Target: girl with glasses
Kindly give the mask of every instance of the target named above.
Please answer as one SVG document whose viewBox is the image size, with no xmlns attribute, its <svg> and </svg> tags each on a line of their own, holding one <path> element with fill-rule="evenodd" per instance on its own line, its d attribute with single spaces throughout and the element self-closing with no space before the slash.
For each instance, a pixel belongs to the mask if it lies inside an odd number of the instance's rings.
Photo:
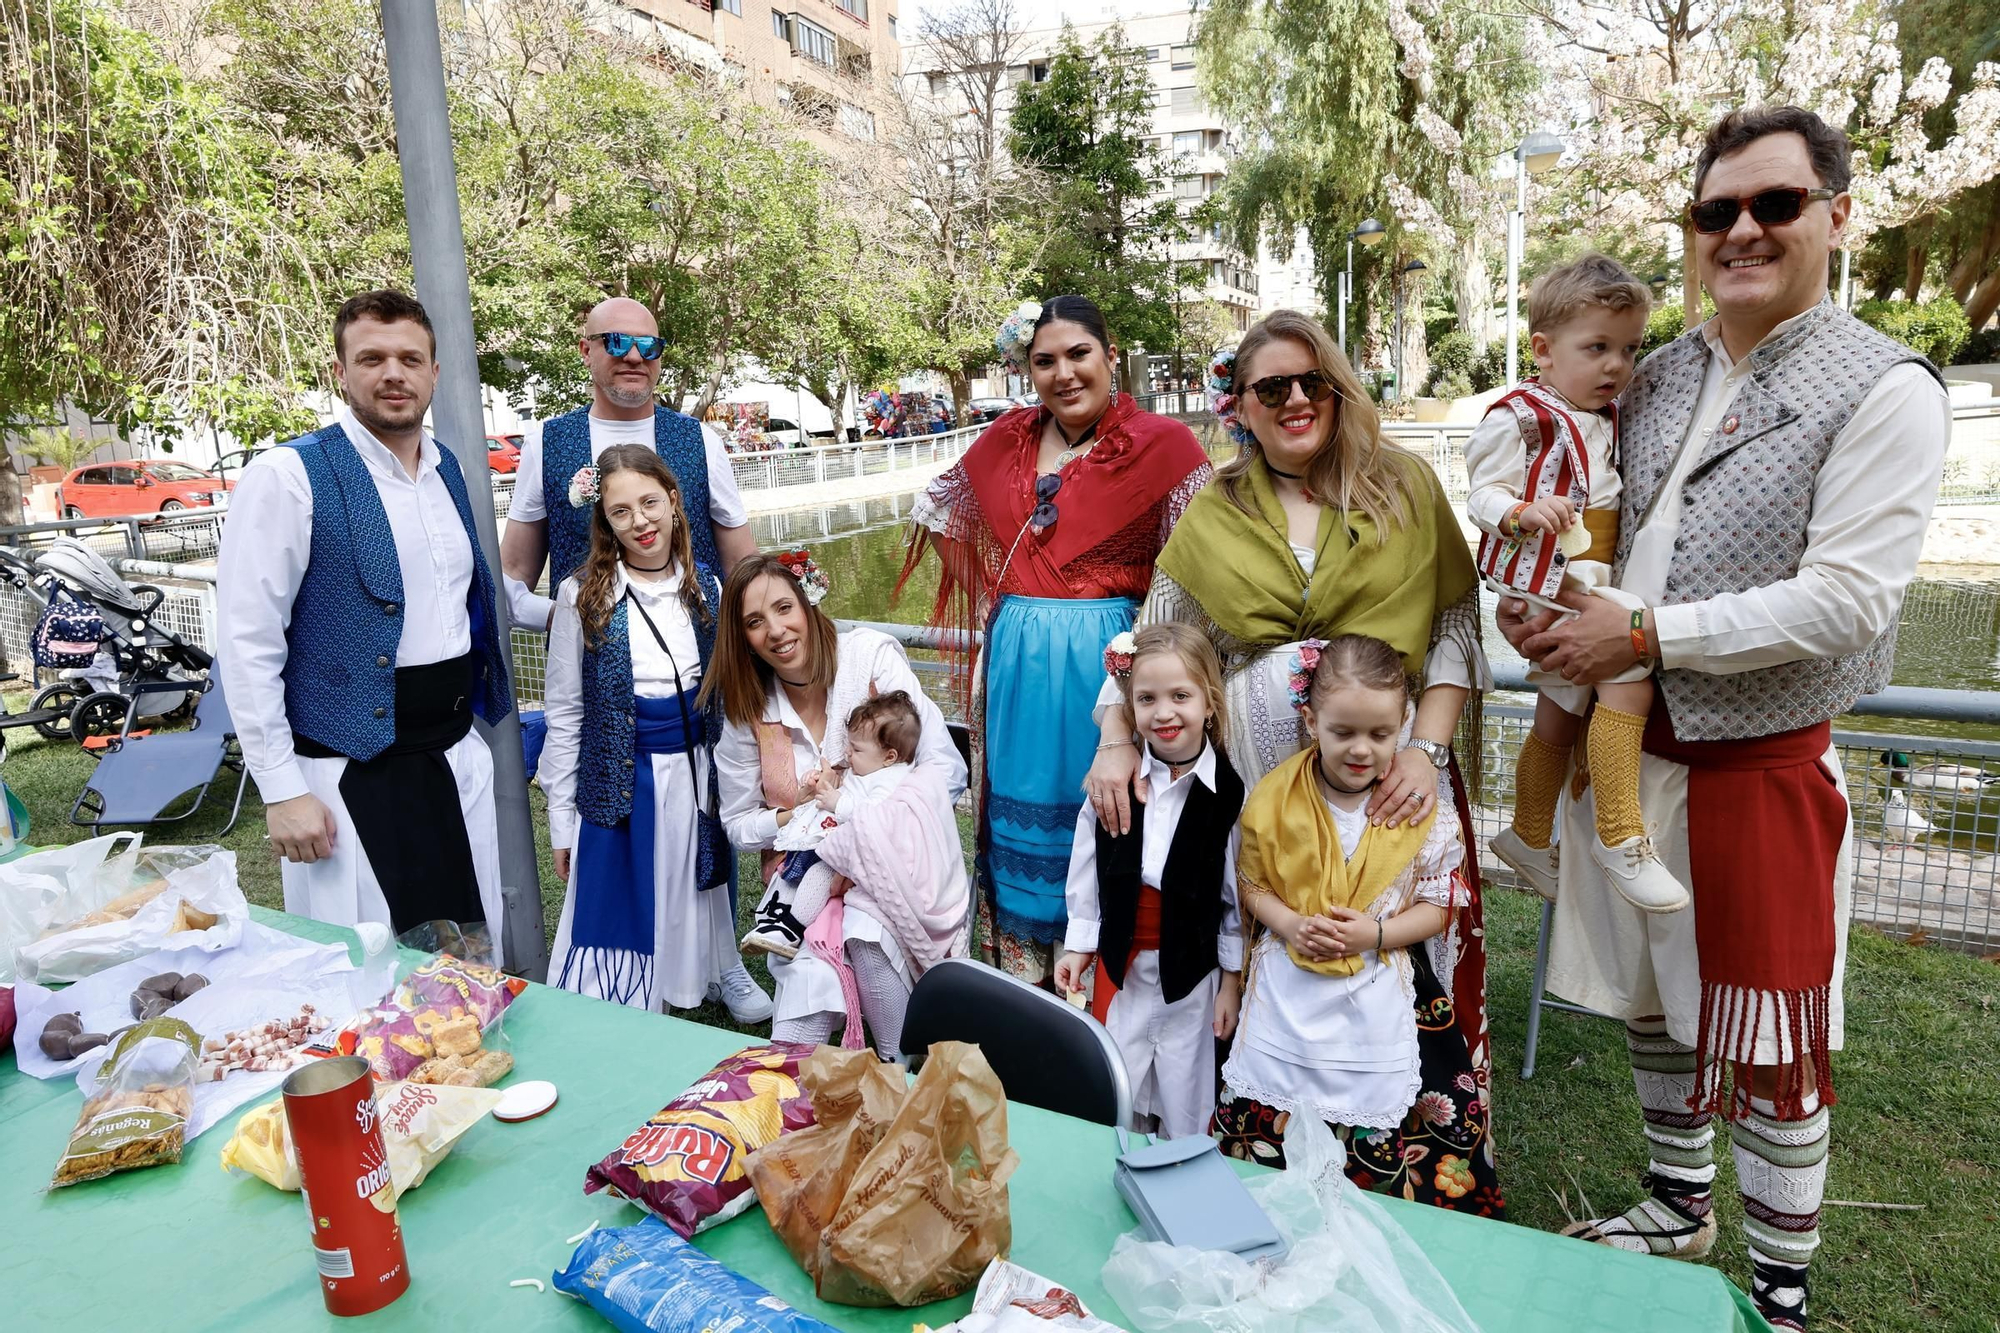
<svg viewBox="0 0 2000 1333">
<path fill-rule="evenodd" d="M 697 695 L 714 648 L 721 587 L 715 573 L 694 558 L 689 525 L 675 476 L 650 446 L 618 444 L 571 478 L 566 503 L 589 512 L 590 548 L 578 573 L 559 584 L 549 642 L 546 712 L 548 733 L 538 775 L 547 797 L 555 869 L 568 885 L 549 969 L 553 985 L 647 1010 L 697 1007 L 716 994 L 745 1022 L 769 1018 L 772 1005 L 737 957 L 730 888 L 735 863 L 721 829 L 709 723 Z"/>
<path fill-rule="evenodd" d="M 1079 296 L 1025 304 L 1004 324 L 995 343 L 1012 367 L 1026 370 L 1042 402 L 995 420 L 961 461 L 934 481 L 915 511 L 904 579 L 935 549 L 940 588 L 931 623 L 945 629 L 986 631 L 985 650 L 956 662 L 981 785 L 977 867 L 993 962 L 1030 982 L 1046 983 L 1067 924 L 1064 891 L 1083 777 L 1100 742 L 1089 712 L 1103 678 L 1100 655 L 1109 639 L 1130 627 L 1169 532 L 1213 470 L 1186 426 L 1142 411 L 1113 385 L 1117 351 L 1095 304 Z M 1116 742 L 1136 758 L 1129 735 Z"/>
</svg>

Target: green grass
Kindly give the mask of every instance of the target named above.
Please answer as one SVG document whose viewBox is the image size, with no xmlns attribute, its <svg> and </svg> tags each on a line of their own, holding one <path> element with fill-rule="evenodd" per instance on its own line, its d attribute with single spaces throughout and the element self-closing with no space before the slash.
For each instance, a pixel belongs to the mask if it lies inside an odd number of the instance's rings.
<svg viewBox="0 0 2000 1333">
<path fill-rule="evenodd" d="M 1847 1048 L 1834 1062 L 1838 1089 L 1828 1198 L 1922 1205 L 1918 1212 L 1827 1208 L 1814 1292 L 1815 1327 L 1864 1333 L 1993 1331 L 2000 1300 L 2000 1072 L 2000 967 L 1959 953 L 1899 943 L 1860 927 L 1851 934 L 1847 979 Z M 1599 1210 L 1616 1210 L 1634 1201 L 1645 1158 L 1619 1024 L 1553 1012 L 1545 1018 L 1535 1079 L 1519 1080 L 1539 900 L 1511 891 L 1488 897 L 1489 985 L 1496 1067 L 1493 1085 L 1502 1178 L 1515 1224 L 1554 1230 L 1568 1220 L 1563 1200 L 1581 1216 L 1578 1190 Z M 69 827 L 65 816 L 93 761 L 73 746 L 48 744 L 22 737 L 6 765 L 6 781 L 28 802 L 38 845 L 77 841 L 89 831 Z M 253 783 L 240 824 L 221 842 L 238 853 L 240 883 L 253 903 L 282 905 L 276 864 L 266 848 Z M 1724 1134 L 1718 1152 L 1722 1238 L 1711 1260 L 1740 1285 L 1749 1280 L 1738 1234 L 1733 1170 Z M 552 933 L 562 900 L 548 857 L 540 793 L 533 791 L 547 929 Z M 155 836 L 155 841 L 212 841 L 223 816 L 218 811 Z M 756 896 L 755 859 L 745 857 L 738 905 L 744 929 Z M 717 1004 L 685 1015 L 723 1028 L 739 1028 Z M 768 986 L 760 958 L 750 968 Z"/>
</svg>

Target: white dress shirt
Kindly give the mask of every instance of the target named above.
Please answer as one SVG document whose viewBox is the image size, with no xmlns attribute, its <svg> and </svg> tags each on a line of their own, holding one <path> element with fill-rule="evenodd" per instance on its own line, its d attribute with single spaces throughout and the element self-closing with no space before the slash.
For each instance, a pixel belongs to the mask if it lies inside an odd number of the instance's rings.
<svg viewBox="0 0 2000 1333">
<path fill-rule="evenodd" d="M 267 805 L 306 794 L 309 786 L 296 761 L 280 673 L 288 660 L 287 629 L 310 558 L 314 498 L 304 463 L 296 449 L 276 448 L 263 451 L 243 470 L 225 519 L 218 561 L 217 613 L 220 667 L 243 755 Z M 422 433 L 417 474 L 412 478 L 393 454 L 342 405 L 335 416 L 374 482 L 393 534 L 403 590 L 396 666 L 417 666 L 461 656 L 471 649 L 468 595 L 475 568 L 472 549 L 455 503 L 438 470 L 439 448 L 428 429 Z"/>
<path fill-rule="evenodd" d="M 749 521 L 722 435 L 709 423 L 701 423 L 709 494 L 709 519 L 716 527 L 737 528 Z M 542 422 L 525 423 L 508 520 L 537 521 L 547 518 L 548 502 L 543 492 Z M 654 448 L 657 439 L 652 416 L 632 421 L 607 420 L 592 414 L 588 420 L 593 461 L 607 449 L 624 443 Z M 517 580 L 506 579 L 506 592 L 514 623 L 532 627 L 547 624 L 553 603 Z M 557 497 L 557 503 L 568 504 L 567 495 Z"/>
<path fill-rule="evenodd" d="M 1796 576 L 1773 584 L 1680 605 L 1660 606 L 1679 533 L 1685 479 L 1751 370 L 1748 360 L 1732 361 L 1722 342 L 1719 320 L 1711 320 L 1703 332 L 1712 356 L 1687 435 L 1648 515 L 1643 516 L 1621 579 L 1622 589 L 1653 606 L 1663 666 L 1724 674 L 1859 652 L 1891 626 L 1913 573 L 1936 498 L 1951 427 L 1950 402 L 1937 380 L 1917 364 L 1901 364 L 1889 370 L 1860 403 L 1817 474 L 1806 545 Z M 1776 326 L 1764 341 L 1778 336 L 1804 315 Z"/>
<path fill-rule="evenodd" d="M 548 731 L 536 774 L 547 798 L 551 847 L 573 848 L 576 831 L 576 773 L 586 719 L 582 677 L 584 639 L 577 606 L 578 582 L 574 576 L 561 584 L 549 636 L 545 709 Z M 627 630 L 635 696 L 665 699 L 700 685 L 701 667 L 695 630 L 680 596 L 682 581 L 679 571 L 661 582 L 632 581 L 623 565 L 618 566 L 614 597 L 630 595 L 643 606 L 668 646 L 664 652 L 635 606 L 627 608 Z"/>
<path fill-rule="evenodd" d="M 1487 412 L 1467 440 L 1464 451 L 1470 489 L 1467 504 L 1468 517 L 1484 531 L 1502 537 L 1510 535 L 1502 529 L 1509 512 L 1524 499 L 1530 455 L 1534 448 L 1524 439 L 1517 416 L 1511 408 Z M 1587 509 L 1617 510 L 1623 485 L 1617 469 L 1615 428 L 1608 416 L 1570 405 L 1570 416 L 1577 426 L 1587 460 L 1589 479 Z"/>
<path fill-rule="evenodd" d="M 1176 780 L 1170 767 L 1146 746 L 1139 773 L 1149 784 L 1151 794 L 1144 808 L 1141 866 L 1141 884 L 1158 889 L 1191 783 L 1198 779 L 1212 791 L 1215 783 L 1215 749 L 1207 743 L 1193 765 Z M 1069 952 L 1094 953 L 1098 950 L 1101 920 L 1096 859 L 1097 820 L 1094 803 L 1086 801 L 1079 811 L 1065 893 L 1068 923 L 1064 946 Z M 1232 826 L 1226 846 L 1220 883 L 1216 886 L 1225 906 L 1217 937 L 1218 964 L 1224 971 L 1241 972 L 1243 963 L 1243 946 L 1236 888 L 1236 861 L 1241 829 Z"/>
</svg>

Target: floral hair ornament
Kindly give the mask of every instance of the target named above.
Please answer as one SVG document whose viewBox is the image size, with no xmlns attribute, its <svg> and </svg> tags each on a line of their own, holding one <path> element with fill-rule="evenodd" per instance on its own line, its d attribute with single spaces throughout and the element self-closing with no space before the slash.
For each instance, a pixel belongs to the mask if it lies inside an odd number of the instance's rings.
<svg viewBox="0 0 2000 1333">
<path fill-rule="evenodd" d="M 573 508 L 583 508 L 597 503 L 601 493 L 601 475 L 597 466 L 590 464 L 579 468 L 570 480 L 567 493 L 568 501 Z"/>
<path fill-rule="evenodd" d="M 1210 361 L 1204 388 L 1208 406 L 1232 442 L 1240 447 L 1248 446 L 1254 437 L 1239 415 L 1240 396 L 1234 392 L 1237 352 L 1233 347 L 1216 352 Z"/>
<path fill-rule="evenodd" d="M 1035 329 L 1043 314 L 1041 302 L 1025 301 L 1001 324 L 995 339 L 996 348 L 1009 367 L 1018 371 L 1025 366 L 1029 348 L 1033 340 Z"/>
<path fill-rule="evenodd" d="M 1120 679 L 1128 678 L 1132 671 L 1136 649 L 1135 637 L 1131 631 L 1125 631 L 1115 636 L 1104 651 L 1104 664 L 1108 676 Z"/>
<path fill-rule="evenodd" d="M 809 605 L 817 607 L 830 591 L 830 582 L 822 569 L 812 558 L 808 548 L 801 547 L 795 550 L 780 552 L 776 557 L 800 584 L 802 592 Z"/>
<path fill-rule="evenodd" d="M 1326 640 L 1309 639 L 1301 642 L 1290 658 L 1289 695 L 1293 708 L 1302 710 L 1309 705 L 1312 684 Z"/>
</svg>

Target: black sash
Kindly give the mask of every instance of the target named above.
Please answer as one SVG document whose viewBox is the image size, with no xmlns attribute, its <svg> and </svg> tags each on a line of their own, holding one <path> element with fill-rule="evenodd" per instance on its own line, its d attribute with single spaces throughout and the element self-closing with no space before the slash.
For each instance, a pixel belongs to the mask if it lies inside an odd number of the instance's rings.
<svg viewBox="0 0 2000 1333">
<path fill-rule="evenodd" d="M 435 919 L 478 925 L 485 920 L 456 782 L 445 752 L 471 731 L 478 653 L 471 652 L 459 658 L 395 670 L 396 738 L 386 750 L 367 762 L 350 759 L 339 782 L 340 794 L 390 909 L 392 928 L 398 934 Z M 308 758 L 344 758 L 339 752 L 295 732 L 295 753 Z"/>
</svg>

